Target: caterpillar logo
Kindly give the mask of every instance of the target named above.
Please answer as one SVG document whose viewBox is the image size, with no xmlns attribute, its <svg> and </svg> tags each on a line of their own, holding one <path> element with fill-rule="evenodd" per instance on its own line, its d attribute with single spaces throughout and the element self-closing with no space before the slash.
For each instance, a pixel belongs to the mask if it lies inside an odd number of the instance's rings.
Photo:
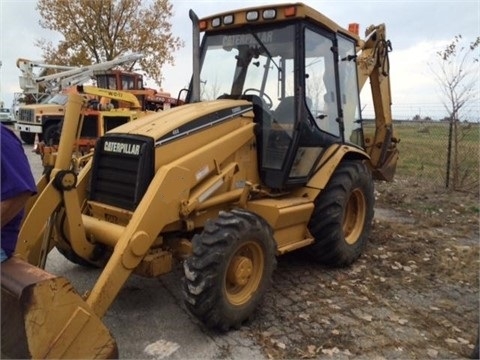
<svg viewBox="0 0 480 360">
<path fill-rule="evenodd" d="M 108 141 L 107 140 L 104 144 L 104 151 L 131 155 L 139 155 L 140 153 L 140 145 L 136 144 Z"/>
</svg>

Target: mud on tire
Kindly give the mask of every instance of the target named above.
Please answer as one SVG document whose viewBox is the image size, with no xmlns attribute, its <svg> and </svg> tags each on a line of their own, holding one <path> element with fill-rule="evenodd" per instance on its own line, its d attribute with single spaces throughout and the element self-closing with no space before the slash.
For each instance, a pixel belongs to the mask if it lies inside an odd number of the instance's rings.
<svg viewBox="0 0 480 360">
<path fill-rule="evenodd" d="M 183 292 L 187 308 L 207 326 L 222 331 L 226 331 L 230 328 L 239 328 L 245 321 L 249 320 L 252 314 L 262 299 L 271 281 L 272 274 L 276 265 L 275 244 L 270 226 L 262 219 L 256 215 L 245 210 L 236 209 L 229 212 L 220 211 L 218 218 L 207 221 L 203 232 L 193 237 L 193 255 L 184 262 L 184 273 Z"/>
<path fill-rule="evenodd" d="M 315 261 L 332 266 L 346 266 L 354 262 L 361 254 L 366 244 L 370 231 L 374 213 L 374 186 L 371 173 L 365 164 L 361 161 L 348 160 L 341 163 L 335 171 L 326 187 L 316 198 L 314 210 L 308 227 L 315 239 L 314 243 L 306 249 Z"/>
</svg>

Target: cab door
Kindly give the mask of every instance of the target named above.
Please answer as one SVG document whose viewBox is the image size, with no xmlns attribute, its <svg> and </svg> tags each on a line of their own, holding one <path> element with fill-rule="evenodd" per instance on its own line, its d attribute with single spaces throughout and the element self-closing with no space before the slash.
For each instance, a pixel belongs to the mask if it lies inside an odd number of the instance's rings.
<svg viewBox="0 0 480 360">
<path fill-rule="evenodd" d="M 300 186 L 307 183 L 323 151 L 333 144 L 342 142 L 341 111 L 337 61 L 338 57 L 335 34 L 299 23 L 297 27 L 297 39 L 302 39 L 295 48 L 297 52 L 292 69 L 287 69 L 284 73 L 286 78 L 289 74 L 294 74 L 295 78 L 291 83 L 295 85 L 289 97 L 287 91 L 284 97 L 280 99 L 278 107 L 273 111 L 271 128 L 264 130 L 264 153 L 262 159 L 261 175 L 266 185 L 275 188 L 284 188 L 292 186 Z"/>
</svg>

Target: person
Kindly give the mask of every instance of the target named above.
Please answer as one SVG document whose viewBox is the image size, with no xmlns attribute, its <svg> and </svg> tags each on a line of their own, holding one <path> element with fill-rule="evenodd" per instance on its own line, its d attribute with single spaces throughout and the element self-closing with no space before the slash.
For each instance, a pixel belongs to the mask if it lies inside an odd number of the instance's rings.
<svg viewBox="0 0 480 360">
<path fill-rule="evenodd" d="M 12 256 L 15 250 L 16 245 L 21 224 L 23 219 L 25 206 L 30 196 L 34 195 L 37 191 L 35 181 L 26 155 L 20 140 L 12 130 L 1 123 L 0 153 L 1 158 L 1 243 L 0 262 L 3 262 Z"/>
</svg>

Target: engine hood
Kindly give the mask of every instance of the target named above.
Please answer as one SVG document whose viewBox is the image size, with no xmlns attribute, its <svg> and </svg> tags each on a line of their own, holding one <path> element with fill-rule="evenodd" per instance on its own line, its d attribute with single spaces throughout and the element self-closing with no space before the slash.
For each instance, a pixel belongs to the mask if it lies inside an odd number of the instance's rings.
<svg viewBox="0 0 480 360">
<path fill-rule="evenodd" d="M 134 121 L 120 126 L 108 133 L 118 133 L 147 136 L 153 138 L 158 146 L 207 127 L 246 113 L 252 110 L 252 104 L 244 100 L 223 100 L 218 100 L 188 104 L 176 107 L 171 109 L 150 114 Z"/>
<path fill-rule="evenodd" d="M 60 104 L 49 104 L 41 103 L 39 104 L 34 104 L 24 105 L 20 107 L 20 110 L 28 109 L 32 109 L 36 112 L 42 111 L 44 113 L 63 113 L 65 109 L 65 106 Z"/>
</svg>

